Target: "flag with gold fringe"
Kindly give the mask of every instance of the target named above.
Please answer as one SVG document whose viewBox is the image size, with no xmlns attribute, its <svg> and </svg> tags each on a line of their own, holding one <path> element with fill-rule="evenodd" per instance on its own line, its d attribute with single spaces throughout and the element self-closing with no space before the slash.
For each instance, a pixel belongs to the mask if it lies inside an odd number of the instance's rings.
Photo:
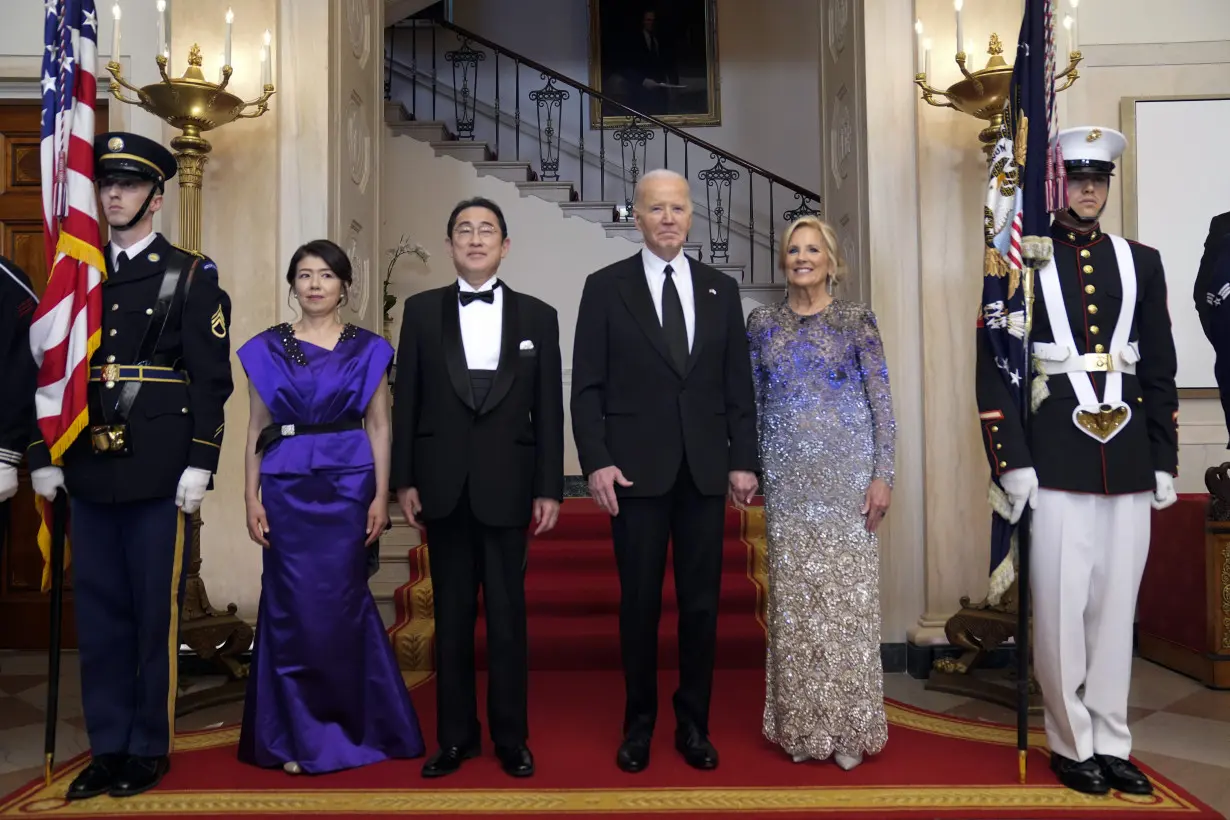
<svg viewBox="0 0 1230 820">
<path fill-rule="evenodd" d="M 87 389 L 89 360 L 101 342 L 101 285 L 104 275 L 94 178 L 95 107 L 98 22 L 94 0 L 46 0 L 42 72 L 41 177 L 45 248 L 49 274 L 45 291 L 32 319 L 29 342 L 39 370 L 35 400 L 37 423 L 54 465 L 62 464 L 63 455 L 88 422 Z M 51 504 L 38 499 L 41 522 L 38 541 L 44 560 L 42 590 L 50 588 Z M 65 567 L 70 560 L 66 543 Z"/>
</svg>

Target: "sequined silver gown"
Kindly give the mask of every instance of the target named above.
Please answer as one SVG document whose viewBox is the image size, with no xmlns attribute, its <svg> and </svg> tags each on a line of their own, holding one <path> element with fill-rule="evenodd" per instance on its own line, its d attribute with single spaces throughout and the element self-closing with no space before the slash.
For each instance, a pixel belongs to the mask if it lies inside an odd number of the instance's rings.
<svg viewBox="0 0 1230 820">
<path fill-rule="evenodd" d="M 881 657 L 877 537 L 867 531 L 861 511 L 866 490 L 874 477 L 893 485 L 895 431 L 886 361 L 873 312 L 861 304 L 837 300 L 817 315 L 801 318 L 784 303 L 756 308 L 747 319 L 755 379 L 764 486 L 769 584 L 764 735 L 789 753 L 823 760 L 837 752 L 852 756 L 880 752 L 887 741 Z"/>
</svg>

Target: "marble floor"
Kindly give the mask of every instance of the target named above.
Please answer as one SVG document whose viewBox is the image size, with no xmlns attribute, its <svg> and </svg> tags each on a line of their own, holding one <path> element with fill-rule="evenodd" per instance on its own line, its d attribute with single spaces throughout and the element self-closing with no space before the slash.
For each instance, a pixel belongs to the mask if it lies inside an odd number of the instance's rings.
<svg viewBox="0 0 1230 820">
<path fill-rule="evenodd" d="M 1143 762 L 1167 776 L 1224 815 L 1230 815 L 1230 691 L 1216 691 L 1140 658 L 1134 660 L 1129 715 L 1134 741 L 1134 754 Z M 41 775 L 47 681 L 47 657 L 41 654 L 0 652 L 0 797 Z M 958 696 L 926 691 L 923 682 L 902 674 L 889 674 L 885 681 L 886 696 L 918 707 L 968 718 L 1003 723 L 1014 723 L 1013 713 L 1002 707 Z M 56 760 L 63 761 L 89 748 L 81 710 L 77 659 L 74 652 L 63 655 L 57 734 Z M 241 704 L 231 704 L 202 710 L 179 719 L 178 728 L 188 730 L 240 722 Z M 207 679 L 196 685 L 213 685 Z"/>
</svg>

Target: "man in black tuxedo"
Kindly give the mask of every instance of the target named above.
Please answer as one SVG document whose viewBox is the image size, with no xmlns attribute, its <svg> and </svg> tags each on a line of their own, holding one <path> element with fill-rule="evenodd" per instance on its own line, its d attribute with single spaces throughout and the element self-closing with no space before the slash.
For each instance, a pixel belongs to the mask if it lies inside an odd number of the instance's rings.
<svg viewBox="0 0 1230 820">
<path fill-rule="evenodd" d="M 1214 307 L 1219 307 L 1220 303 L 1215 306 L 1210 296 L 1209 281 L 1213 274 L 1213 268 L 1223 240 L 1230 236 L 1230 211 L 1213 217 L 1210 223 L 1208 234 L 1206 238 L 1202 257 L 1194 283 L 1193 294 L 1196 310 L 1200 318 L 1204 332 L 1207 338 L 1216 345 L 1211 324 L 1211 316 Z"/>
<path fill-rule="evenodd" d="M 498 758 L 507 774 L 522 777 L 534 774 L 533 756 L 527 746 L 527 647 L 524 578 L 527 556 L 527 527 L 533 519 L 536 536 L 551 529 L 557 521 L 563 488 L 563 428 L 562 373 L 556 310 L 536 298 L 513 291 L 495 275 L 510 246 L 505 218 L 496 203 L 477 197 L 456 205 L 448 221 L 448 246 L 459 278 L 455 284 L 417 294 L 405 302 L 395 378 L 391 475 L 400 506 L 412 526 L 426 529 L 435 602 L 435 645 L 439 750 L 423 765 L 423 777 L 448 775 L 480 752 L 481 728 L 477 718 L 474 643 L 478 589 L 481 584 L 486 615 L 489 665 L 488 719 Z"/>
<path fill-rule="evenodd" d="M 691 223 L 692 204 L 686 179 L 672 172 L 658 169 L 645 175 L 637 185 L 633 212 L 646 246 L 640 253 L 588 276 L 580 303 L 573 356 L 572 423 L 580 461 L 594 499 L 610 516 L 621 589 L 620 617 L 621 647 L 626 683 L 625 736 L 616 763 L 627 772 L 645 769 L 657 710 L 657 641 L 668 539 L 673 541 L 673 566 L 679 610 L 680 683 L 673 700 L 676 719 L 675 745 L 690 765 L 700 769 L 715 769 L 719 758 L 707 735 L 716 639 L 726 491 L 739 503 L 748 503 L 756 490 L 758 465 L 754 395 L 744 319 L 738 286 L 732 278 L 683 254 L 682 248 Z"/>
</svg>

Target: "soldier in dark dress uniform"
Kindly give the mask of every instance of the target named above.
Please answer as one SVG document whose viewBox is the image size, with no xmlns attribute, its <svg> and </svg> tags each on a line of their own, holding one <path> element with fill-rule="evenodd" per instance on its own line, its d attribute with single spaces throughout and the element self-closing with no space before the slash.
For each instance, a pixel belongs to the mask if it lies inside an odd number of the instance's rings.
<svg viewBox="0 0 1230 820">
<path fill-rule="evenodd" d="M 1196 282 L 1196 304 L 1205 334 L 1215 352 L 1214 372 L 1228 429 L 1230 429 L 1230 212 L 1213 218 Z"/>
<path fill-rule="evenodd" d="M 94 149 L 102 211 L 112 231 L 106 248 L 101 345 L 91 359 L 88 426 L 63 455 L 63 468 L 52 467 L 47 445 L 37 441 L 28 451 L 31 467 L 49 467 L 50 477 L 32 477 L 36 493 L 51 500 L 62 485 L 69 493 L 73 579 L 84 711 L 93 760 L 68 788 L 67 798 L 134 795 L 157 785 L 169 767 L 177 683 L 178 621 L 183 592 L 184 549 L 191 514 L 198 509 L 217 466 L 223 434 L 223 406 L 232 391 L 229 344 L 230 300 L 220 288 L 215 264 L 208 258 L 178 248 L 153 231 L 153 215 L 161 206 L 165 182 L 177 172 L 174 157 L 162 145 L 132 133 L 108 133 L 96 137 Z"/>
<path fill-rule="evenodd" d="M 37 369 L 30 349 L 29 332 L 32 317 L 38 302 L 30 281 L 24 271 L 9 259 L 0 255 L 0 395 L 5 397 L 0 403 L 0 534 L 8 530 L 5 524 L 8 513 L 7 501 L 16 494 L 18 487 L 17 469 L 21 463 L 30 438 L 33 419 Z"/>
<path fill-rule="evenodd" d="M 977 400 L 991 469 L 1007 497 L 999 512 L 1015 522 L 1028 502 L 1032 508 L 1032 578 L 1035 670 L 1044 695 L 1045 724 L 1053 769 L 1066 786 L 1085 793 L 1105 793 L 1111 788 L 1140 795 L 1152 792 L 1148 779 L 1129 760 L 1131 738 L 1126 721 L 1131 667 L 1135 603 L 1150 543 L 1150 506 L 1160 509 L 1176 501 L 1172 477 L 1178 472 L 1176 363 L 1162 262 L 1157 250 L 1104 233 L 1097 222 L 1106 202 L 1113 164 L 1127 144 L 1122 134 L 1111 129 L 1082 127 L 1059 132 L 1068 179 L 1069 209 L 1057 214 L 1051 229 L 1054 259 L 1037 273 L 1031 338 L 1035 375 L 1034 408 L 1024 426 L 1005 389 L 989 344 L 979 344 L 977 367 Z"/>
</svg>

